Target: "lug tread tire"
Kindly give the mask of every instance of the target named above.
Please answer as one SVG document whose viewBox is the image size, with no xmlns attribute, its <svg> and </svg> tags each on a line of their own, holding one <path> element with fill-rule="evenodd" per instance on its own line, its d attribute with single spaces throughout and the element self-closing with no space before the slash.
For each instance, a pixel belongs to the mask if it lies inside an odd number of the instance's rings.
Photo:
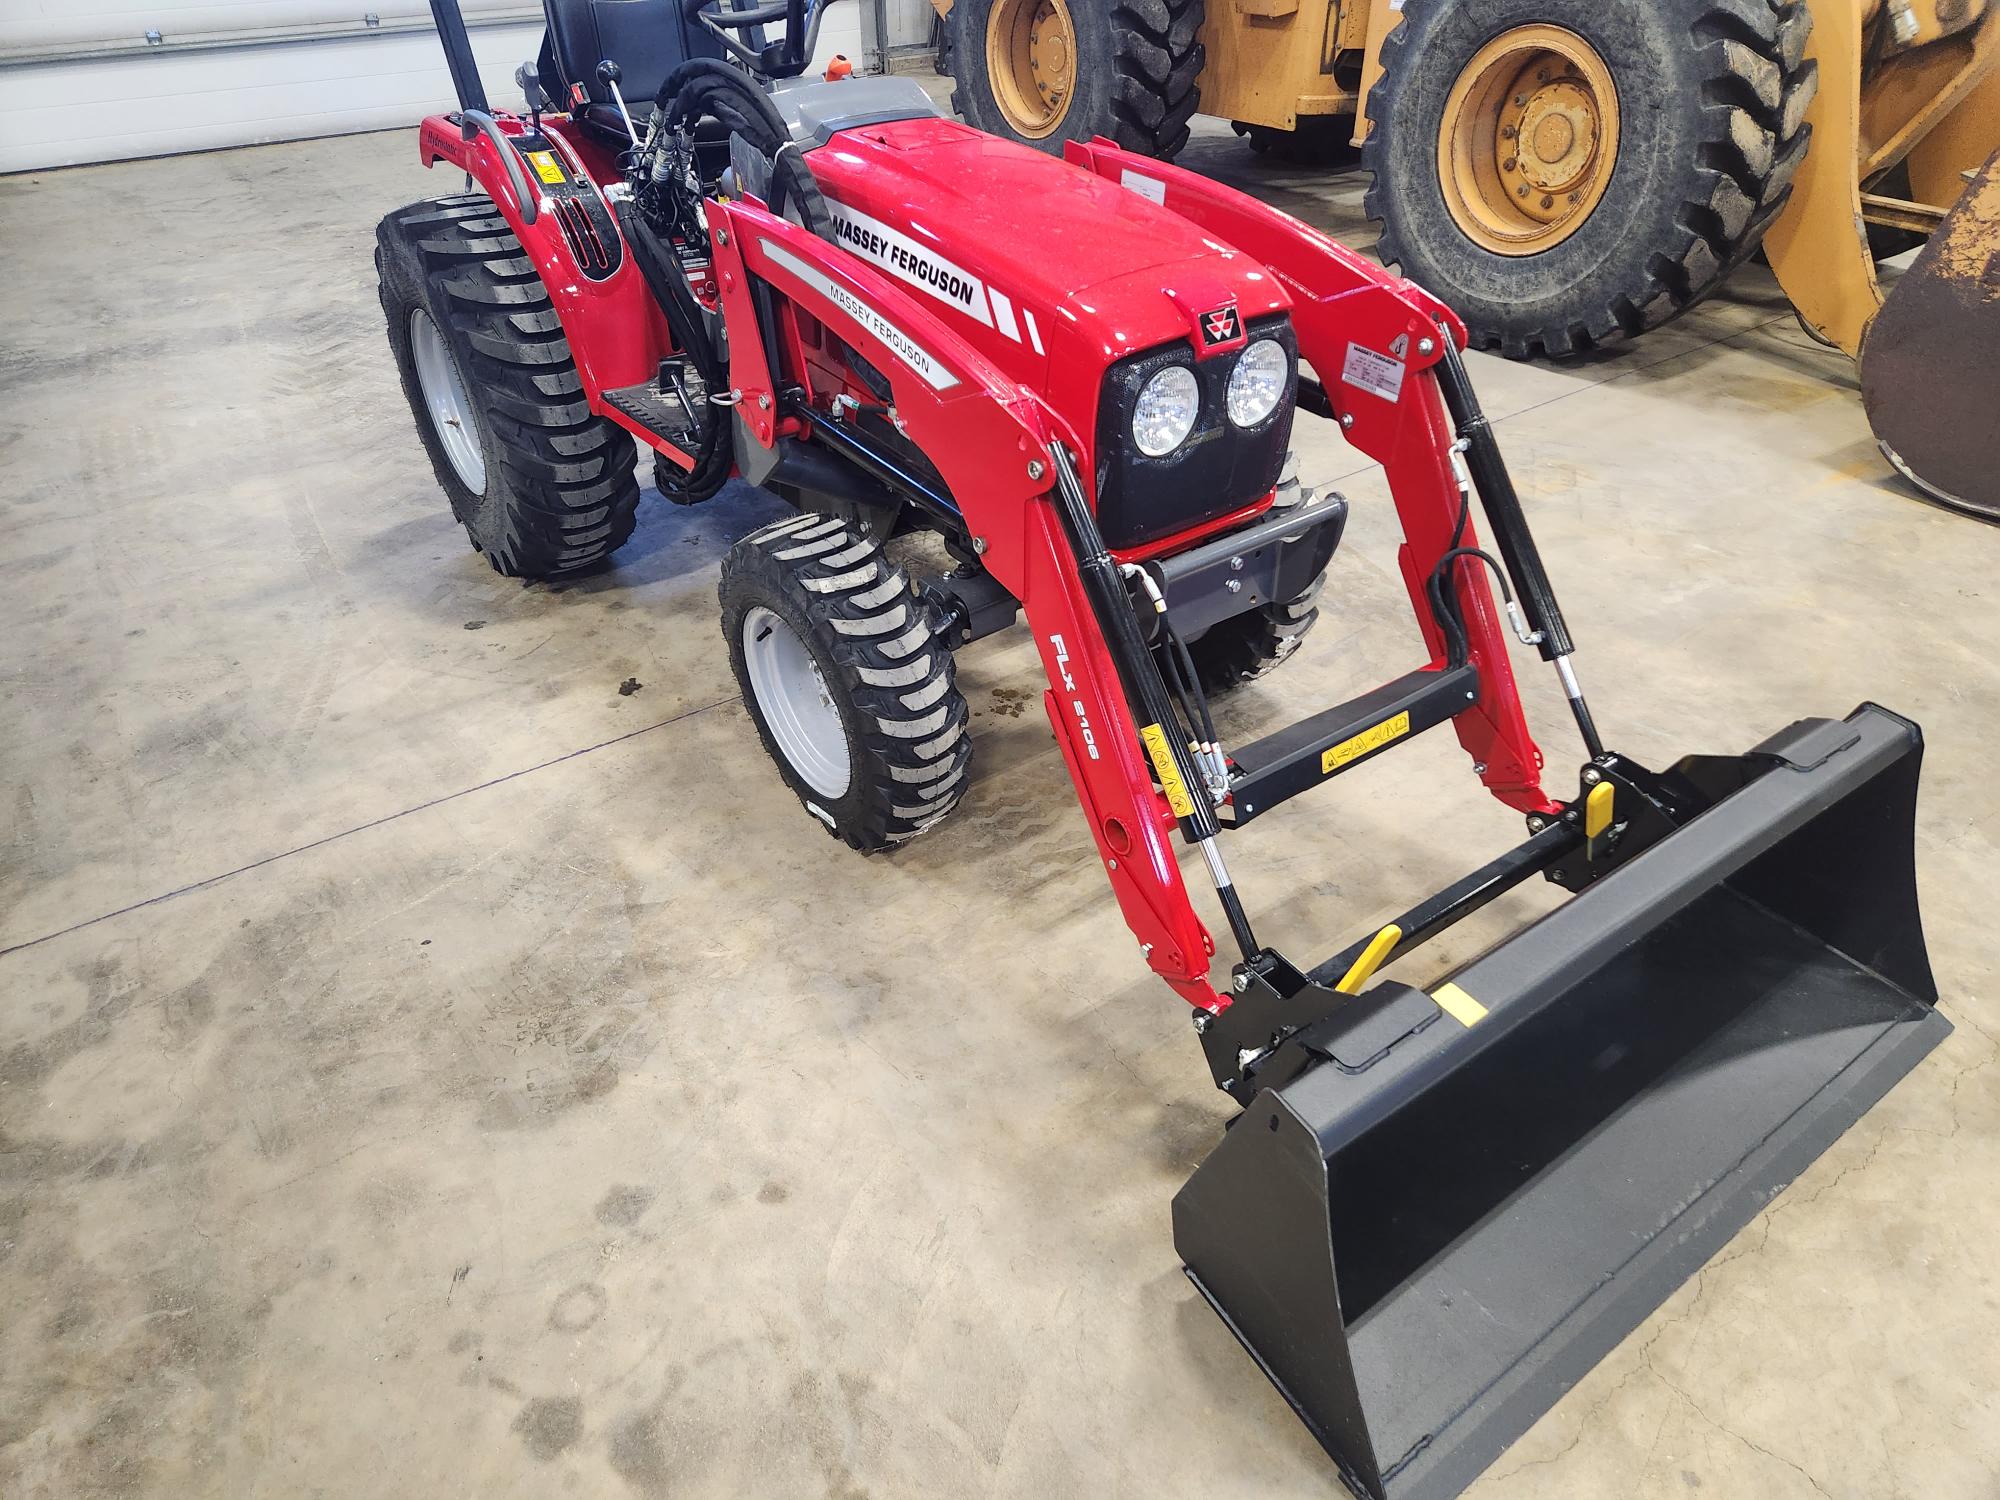
<svg viewBox="0 0 2000 1500">
<path fill-rule="evenodd" d="M 1816 64 L 1803 56 L 1811 22 L 1807 0 L 1657 0 L 1644 7 L 1602 7 L 1593 0 L 1536 0 L 1471 7 L 1445 0 L 1410 0 L 1403 21 L 1382 44 L 1383 78 L 1370 95 L 1371 132 L 1361 160 L 1371 175 L 1363 206 L 1383 227 L 1376 253 L 1451 305 L 1466 320 L 1472 343 L 1514 357 L 1571 355 L 1658 326 L 1698 303 L 1755 249 L 1785 202 L 1810 138 L 1803 114 L 1818 85 Z M 1621 160 L 1591 221 L 1538 256 L 1494 256 L 1466 239 L 1445 210 L 1436 179 L 1438 119 L 1458 70 L 1484 40 L 1528 19 L 1566 26 L 1596 44 L 1619 88 L 1641 90 L 1640 107 L 1622 103 Z M 1637 28 L 1657 27 L 1643 56 L 1619 57 L 1593 20 L 1630 13 Z M 1634 202 L 1613 204 L 1628 169 L 1625 143 L 1647 131 L 1646 193 Z"/>
<path fill-rule="evenodd" d="M 1323 569 L 1303 591 L 1288 601 L 1259 607 L 1222 621 L 1188 643 L 1188 650 L 1205 695 L 1217 695 L 1269 673 L 1295 652 L 1318 618 L 1317 604 L 1328 576 Z M 1288 454 L 1278 487 L 1277 504 L 1289 507 L 1311 499 L 1299 486 L 1295 459 Z"/>
<path fill-rule="evenodd" d="M 808 511 L 770 525 L 736 543 L 724 557 L 718 593 L 732 666 L 759 737 L 787 783 L 828 831 L 858 851 L 873 852 L 893 847 L 928 829 L 953 810 L 967 789 L 972 748 L 968 705 L 955 684 L 955 663 L 946 638 L 904 571 L 871 539 L 843 519 Z M 840 708 L 848 742 L 850 778 L 845 796 L 827 800 L 799 776 L 775 741 L 753 691 L 742 636 L 744 618 L 758 605 L 782 617 L 808 646 Z"/>
<path fill-rule="evenodd" d="M 1047 138 L 1028 139 L 1013 131 L 994 99 L 986 70 L 985 32 L 993 12 L 993 0 L 959 0 L 948 16 L 955 83 L 952 108 L 978 129 L 1056 154 L 1065 142 L 1104 135 L 1130 151 L 1169 160 L 1185 146 L 1199 102 L 1198 81 L 1207 60 L 1200 36 L 1205 17 L 1205 0 L 1120 0 L 1107 7 L 1073 7 L 1071 13 L 1077 48 L 1077 92 L 1061 125 Z"/>
<path fill-rule="evenodd" d="M 558 314 L 530 260 L 489 198 L 474 193 L 420 202 L 391 213 L 378 225 L 376 259 L 389 338 L 418 430 L 435 470 L 473 544 L 503 576 L 558 578 L 600 566 L 633 532 L 639 495 L 633 438 L 613 423 L 591 413 Z M 460 480 L 434 433 L 410 349 L 408 322 L 417 306 L 426 309 L 451 348 L 479 421 L 486 466 L 486 493 L 476 495 Z"/>
</svg>

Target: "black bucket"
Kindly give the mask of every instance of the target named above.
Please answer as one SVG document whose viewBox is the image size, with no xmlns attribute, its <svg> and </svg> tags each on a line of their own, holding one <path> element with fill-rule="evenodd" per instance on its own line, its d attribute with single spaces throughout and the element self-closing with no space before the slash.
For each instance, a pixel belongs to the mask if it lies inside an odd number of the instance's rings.
<svg viewBox="0 0 2000 1500">
<path fill-rule="evenodd" d="M 1328 1050 L 1327 1060 L 1255 1099 L 1174 1200 L 1175 1243 L 1191 1277 L 1362 1495 L 1407 1500 L 1455 1495 L 1946 1036 L 1919 924 L 1913 861 L 1914 812 L 1923 741 L 1915 725 L 1870 704 L 1843 721 L 1805 720 L 1745 757 L 1685 760 L 1674 774 L 1724 790 L 1706 811 L 1452 977 L 1443 1008 L 1421 992 L 1381 983 L 1356 1002 L 1373 1038 L 1391 1013 L 1408 1019 L 1392 1046 Z"/>
</svg>

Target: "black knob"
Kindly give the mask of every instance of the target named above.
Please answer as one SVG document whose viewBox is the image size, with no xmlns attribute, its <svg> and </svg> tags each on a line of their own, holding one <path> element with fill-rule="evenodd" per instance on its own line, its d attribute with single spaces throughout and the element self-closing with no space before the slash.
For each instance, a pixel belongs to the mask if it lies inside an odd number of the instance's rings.
<svg viewBox="0 0 2000 1500">
<path fill-rule="evenodd" d="M 596 74 L 598 81 L 608 87 L 615 85 L 621 81 L 622 71 L 615 61 L 607 59 L 600 62 L 597 67 Z"/>
</svg>

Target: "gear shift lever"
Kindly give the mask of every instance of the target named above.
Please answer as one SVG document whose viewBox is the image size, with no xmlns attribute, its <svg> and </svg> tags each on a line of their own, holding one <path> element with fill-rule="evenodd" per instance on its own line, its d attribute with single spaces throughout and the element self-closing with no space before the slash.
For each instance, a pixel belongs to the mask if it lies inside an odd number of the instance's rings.
<svg viewBox="0 0 2000 1500">
<path fill-rule="evenodd" d="M 615 61 L 607 59 L 598 64 L 596 71 L 597 80 L 610 91 L 618 109 L 632 145 L 636 148 L 641 144 L 628 109 L 618 85 L 623 72 Z"/>
<path fill-rule="evenodd" d="M 540 134 L 540 117 L 543 99 L 537 67 L 533 62 L 523 62 L 517 69 L 514 76 L 517 84 L 523 90 L 531 122 L 531 129 Z"/>
</svg>

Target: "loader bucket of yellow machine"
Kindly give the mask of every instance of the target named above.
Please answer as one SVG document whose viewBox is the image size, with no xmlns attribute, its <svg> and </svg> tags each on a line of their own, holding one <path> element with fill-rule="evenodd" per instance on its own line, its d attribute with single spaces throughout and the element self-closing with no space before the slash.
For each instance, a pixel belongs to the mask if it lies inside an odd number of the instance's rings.
<svg viewBox="0 0 2000 1500">
<path fill-rule="evenodd" d="M 1990 521 L 2000 521 L 2000 437 L 1994 424 L 1994 392 L 2000 388 L 2000 151 L 1972 175 L 1964 192 L 1883 302 L 1861 345 L 1859 368 L 1865 410 L 1882 451 L 1902 474 L 1939 502 Z"/>
<path fill-rule="evenodd" d="M 1743 757 L 1689 758 L 1670 772 L 1713 798 L 1677 829 L 1427 993 L 1389 982 L 1366 989 L 1315 1041 L 1316 1062 L 1286 1083 L 1260 1092 L 1174 1200 L 1175 1243 L 1190 1276 L 1362 1496 L 1416 1500 L 1455 1495 L 1946 1036 L 1920 927 L 1913 867 L 1913 823 L 1922 741 L 1916 725 L 1868 704 L 1843 721 L 1806 720 Z"/>
</svg>

